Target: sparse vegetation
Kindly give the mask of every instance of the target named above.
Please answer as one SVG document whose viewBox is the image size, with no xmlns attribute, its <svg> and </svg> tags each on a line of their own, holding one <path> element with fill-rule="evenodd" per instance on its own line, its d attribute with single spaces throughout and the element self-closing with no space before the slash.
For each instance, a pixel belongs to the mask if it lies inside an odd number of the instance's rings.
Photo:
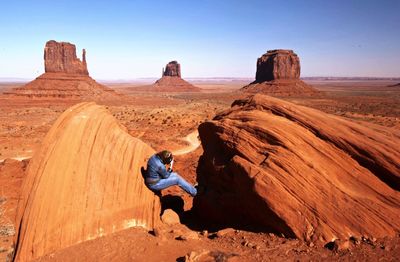
<svg viewBox="0 0 400 262">
<path fill-rule="evenodd" d="M 4 206 L 6 202 L 6 198 L 2 197 L 0 197 L 0 236 L 13 236 L 15 233 L 15 229 L 14 225 L 10 219 L 5 216 L 5 210 Z"/>
</svg>

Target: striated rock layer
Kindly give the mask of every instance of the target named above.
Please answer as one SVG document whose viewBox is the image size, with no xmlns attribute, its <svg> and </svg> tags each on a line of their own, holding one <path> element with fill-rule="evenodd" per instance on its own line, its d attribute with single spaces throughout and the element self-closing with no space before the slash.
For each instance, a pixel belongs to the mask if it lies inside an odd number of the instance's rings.
<svg viewBox="0 0 400 262">
<path fill-rule="evenodd" d="M 243 100 L 236 100 L 230 109 L 218 114 L 213 120 L 200 125 L 199 132 L 204 151 L 199 163 L 198 181 L 208 189 L 205 194 L 195 199 L 194 207 L 205 221 L 211 221 L 240 226 L 253 226 L 282 233 L 286 236 L 325 243 L 337 239 L 347 239 L 351 236 L 382 237 L 395 235 L 400 229 L 400 152 L 398 146 L 400 142 L 400 131 L 371 124 L 361 124 L 321 112 L 317 110 L 297 105 L 274 98 L 258 94 Z"/>
<path fill-rule="evenodd" d="M 274 80 L 272 81 L 267 81 L 259 83 L 254 82 L 240 89 L 241 91 L 254 94 L 258 93 L 265 94 L 273 96 L 311 96 L 319 94 L 319 91 L 307 84 L 301 80 Z"/>
<path fill-rule="evenodd" d="M 62 73 L 45 73 L 23 86 L 15 88 L 11 92 L 6 92 L 3 94 L 16 97 L 39 98 L 46 98 L 53 99 L 51 98 L 72 99 L 88 100 L 107 99 L 117 99 L 122 97 L 122 95 L 117 94 L 114 90 L 98 83 L 89 76 L 79 75 L 73 75 Z"/>
<path fill-rule="evenodd" d="M 160 205 L 159 199 L 144 184 L 140 169 L 146 165 L 147 159 L 155 152 L 152 148 L 138 139 L 130 136 L 124 127 L 120 125 L 106 109 L 93 103 L 80 103 L 66 110 L 58 119 L 45 137 L 40 149 L 34 156 L 29 164 L 27 176 L 24 182 L 21 199 L 18 206 L 17 219 L 17 228 L 19 228 L 16 251 L 16 261 L 28 261 L 71 245 L 105 235 L 127 228 L 137 226 L 152 229 L 159 223 Z"/>
<path fill-rule="evenodd" d="M 41 98 L 50 99 L 55 98 L 89 100 L 120 99 L 121 95 L 117 94 L 114 90 L 98 83 L 90 77 L 87 69 L 86 56 L 86 52 L 84 49 L 81 62 L 76 55 L 76 48 L 74 44 L 63 42 L 58 42 L 51 40 L 46 43 L 44 51 L 44 55 L 45 73 L 38 77 L 34 80 L 25 85 L 4 93 L 7 96 L 27 98 Z"/>
<path fill-rule="evenodd" d="M 263 93 L 271 95 L 283 96 L 298 95 L 312 95 L 318 93 L 317 90 L 300 80 L 300 58 L 291 50 L 276 49 L 278 50 L 269 50 L 257 60 L 257 68 L 255 81 L 241 89 L 242 91 L 250 93 Z"/>
</svg>

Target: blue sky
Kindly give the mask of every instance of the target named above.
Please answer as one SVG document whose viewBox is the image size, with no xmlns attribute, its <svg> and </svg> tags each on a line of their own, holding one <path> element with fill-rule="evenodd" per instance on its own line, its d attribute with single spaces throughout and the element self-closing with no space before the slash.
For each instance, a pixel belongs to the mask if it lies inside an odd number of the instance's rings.
<svg viewBox="0 0 400 262">
<path fill-rule="evenodd" d="M 45 42 L 52 39 L 74 43 L 79 51 L 84 47 L 87 51 L 87 58 L 90 75 L 98 79 L 131 79 L 141 77 L 159 77 L 161 69 L 168 61 L 177 60 L 181 63 L 183 77 L 254 77 L 257 58 L 270 49 L 293 49 L 300 57 L 303 76 L 361 76 L 400 77 L 400 1 L 393 0 L 301 1 L 246 1 L 190 0 L 146 1 L 71 1 L 21 0 L 17 1 L 2 1 L 0 11 L 0 77 L 10 77 L 33 78 L 44 72 L 43 53 Z"/>
</svg>

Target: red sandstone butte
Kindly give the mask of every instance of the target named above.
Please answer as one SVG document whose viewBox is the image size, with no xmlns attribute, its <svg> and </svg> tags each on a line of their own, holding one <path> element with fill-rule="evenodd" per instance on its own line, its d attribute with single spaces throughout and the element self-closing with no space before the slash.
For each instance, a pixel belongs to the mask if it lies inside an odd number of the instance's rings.
<svg viewBox="0 0 400 262">
<path fill-rule="evenodd" d="M 21 199 L 18 205 L 16 226 L 19 230 L 16 249 L 16 261 L 30 261 L 63 248 L 131 227 L 141 227 L 151 230 L 160 223 L 160 199 L 144 185 L 140 167 L 145 167 L 148 159 L 154 153 L 153 149 L 140 140 L 129 135 L 125 127 L 121 126 L 116 120 L 103 106 L 99 106 L 92 102 L 78 104 L 68 109 L 59 117 L 45 137 L 39 151 L 35 153 L 29 164 L 26 178 L 23 185 Z"/>
<path fill-rule="evenodd" d="M 163 72 L 162 76 L 180 77 L 181 77 L 181 73 L 180 64 L 176 61 L 171 61 L 166 65 L 165 70 L 163 68 Z"/>
<path fill-rule="evenodd" d="M 200 88 L 193 85 L 181 78 L 181 68 L 180 64 L 176 61 L 171 61 L 166 65 L 165 70 L 163 69 L 162 73 L 162 77 L 153 84 L 148 90 L 152 91 L 161 92 L 199 92 Z"/>
<path fill-rule="evenodd" d="M 242 91 L 250 93 L 263 93 L 271 95 L 283 96 L 298 95 L 309 95 L 318 93 L 318 91 L 300 80 L 300 58 L 291 50 L 276 49 L 278 50 L 270 50 L 265 54 L 258 58 L 257 63 L 256 80 L 250 84 L 242 88 Z"/>
<path fill-rule="evenodd" d="M 86 59 L 86 52 L 84 48 L 82 51 L 82 61 L 77 58 L 76 53 L 76 48 L 73 44 L 66 42 L 57 42 L 53 40 L 49 40 L 46 44 L 44 51 L 45 71 L 47 73 L 62 73 L 82 75 L 89 75 L 87 68 Z"/>
<path fill-rule="evenodd" d="M 4 94 L 10 96 L 28 98 L 52 98 L 90 100 L 113 99 L 118 99 L 120 96 L 113 90 L 105 86 L 98 83 L 89 76 L 86 60 L 86 51 L 83 49 L 82 62 L 76 55 L 76 48 L 73 44 L 65 42 L 58 42 L 51 40 L 46 43 L 44 51 L 44 55 L 45 73 L 36 78 L 36 79 L 21 87 L 18 87 Z"/>
<path fill-rule="evenodd" d="M 363 236 L 376 238 L 396 235 L 400 229 L 400 152 L 398 148 L 400 141 L 400 131 L 367 123 L 360 123 L 268 96 L 259 94 L 245 99 L 235 101 L 230 109 L 220 113 L 211 121 L 199 125 L 199 133 L 204 152 L 199 162 L 198 177 L 199 184 L 206 187 L 205 194 L 195 198 L 194 208 L 202 220 L 238 226 L 251 226 L 282 233 L 286 236 L 318 243 L 323 245 L 336 239 L 345 240 L 353 236 L 359 238 Z"/>
</svg>

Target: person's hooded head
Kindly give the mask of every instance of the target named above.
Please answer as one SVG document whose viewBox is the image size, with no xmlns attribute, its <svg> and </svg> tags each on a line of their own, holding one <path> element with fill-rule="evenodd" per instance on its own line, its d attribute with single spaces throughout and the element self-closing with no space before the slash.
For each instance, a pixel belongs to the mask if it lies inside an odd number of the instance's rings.
<svg viewBox="0 0 400 262">
<path fill-rule="evenodd" d="M 167 150 L 164 150 L 156 154 L 158 155 L 158 156 L 164 164 L 170 164 L 173 159 L 173 156 L 171 152 Z"/>
</svg>

